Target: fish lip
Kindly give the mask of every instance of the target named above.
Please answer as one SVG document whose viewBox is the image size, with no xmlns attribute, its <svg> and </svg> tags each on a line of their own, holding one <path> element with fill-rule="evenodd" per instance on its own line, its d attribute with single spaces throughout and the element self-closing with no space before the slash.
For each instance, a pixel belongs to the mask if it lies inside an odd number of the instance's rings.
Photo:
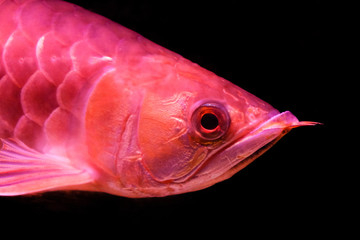
<svg viewBox="0 0 360 240">
<path fill-rule="evenodd" d="M 213 162 L 216 157 L 221 157 L 221 154 L 227 154 L 230 159 L 228 166 L 222 168 L 222 173 L 218 174 L 215 183 L 229 178 L 268 150 L 279 140 L 292 129 L 301 126 L 312 126 L 322 123 L 307 121 L 300 121 L 289 111 L 284 111 L 286 112 L 279 113 L 272 116 L 267 120 L 260 124 L 247 134 L 244 136 L 234 140 L 231 145 L 225 146 L 220 153 L 213 156 L 208 160 Z M 233 154 L 236 156 L 231 156 L 231 152 L 240 152 L 238 146 L 247 142 L 246 141 L 254 142 L 259 141 L 259 144 L 250 151 L 248 151 L 244 154 Z"/>
</svg>

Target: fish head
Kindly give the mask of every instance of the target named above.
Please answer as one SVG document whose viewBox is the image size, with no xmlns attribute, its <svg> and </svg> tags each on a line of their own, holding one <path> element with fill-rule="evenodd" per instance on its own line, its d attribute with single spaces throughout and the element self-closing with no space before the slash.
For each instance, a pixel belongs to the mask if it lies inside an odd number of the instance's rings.
<svg viewBox="0 0 360 240">
<path fill-rule="evenodd" d="M 142 163 L 148 174 L 158 183 L 167 187 L 165 195 L 193 191 L 205 188 L 230 177 L 257 157 L 293 127 L 299 125 L 299 121 L 289 112 L 280 113 L 269 104 L 228 81 L 204 69 L 193 63 L 186 63 L 178 67 L 172 78 L 167 81 L 163 81 L 148 91 L 142 103 L 139 121 L 139 145 L 143 155 Z"/>
</svg>

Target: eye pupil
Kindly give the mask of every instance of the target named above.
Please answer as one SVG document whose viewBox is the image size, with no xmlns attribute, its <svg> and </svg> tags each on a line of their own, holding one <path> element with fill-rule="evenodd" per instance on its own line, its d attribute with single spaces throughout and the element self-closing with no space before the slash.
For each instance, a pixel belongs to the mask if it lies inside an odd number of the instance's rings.
<svg viewBox="0 0 360 240">
<path fill-rule="evenodd" d="M 215 114 L 209 113 L 207 113 L 203 115 L 201 119 L 201 126 L 204 128 L 208 130 L 212 130 L 216 128 L 219 124 L 219 121 Z"/>
</svg>

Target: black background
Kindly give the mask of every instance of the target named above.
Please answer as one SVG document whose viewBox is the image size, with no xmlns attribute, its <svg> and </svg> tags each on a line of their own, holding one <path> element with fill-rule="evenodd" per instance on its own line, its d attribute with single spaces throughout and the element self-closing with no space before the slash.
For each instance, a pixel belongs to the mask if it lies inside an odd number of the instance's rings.
<svg viewBox="0 0 360 240">
<path fill-rule="evenodd" d="M 289 110 L 301 120 L 317 121 L 325 124 L 321 126 L 299 128 L 292 131 L 265 154 L 230 179 L 205 190 L 171 197 L 150 199 L 130 199 L 98 193 L 48 193 L 31 197 L 0 198 L 1 219 L 19 226 L 30 225 L 34 233 L 50 226 L 57 233 L 64 233 L 71 229 L 77 229 L 85 235 L 97 231 L 123 239 L 128 231 L 136 235 L 175 237 L 182 233 L 212 234 L 216 232 L 239 238 L 244 234 L 263 234 L 289 237 L 300 236 L 304 237 L 336 233 L 339 220 L 336 214 L 346 210 L 334 202 L 340 191 L 336 177 L 339 173 L 332 170 L 334 165 L 341 165 L 329 156 L 334 153 L 332 148 L 334 101 L 333 91 L 336 72 L 333 61 L 336 51 L 336 11 L 330 13 L 327 5 L 321 2 L 287 1 L 283 3 L 244 1 L 172 1 L 162 2 L 130 0 L 76 1 L 72 2 L 109 18 L 141 34 L 147 38 L 197 63 L 236 84 L 271 104 L 281 111 Z"/>
</svg>

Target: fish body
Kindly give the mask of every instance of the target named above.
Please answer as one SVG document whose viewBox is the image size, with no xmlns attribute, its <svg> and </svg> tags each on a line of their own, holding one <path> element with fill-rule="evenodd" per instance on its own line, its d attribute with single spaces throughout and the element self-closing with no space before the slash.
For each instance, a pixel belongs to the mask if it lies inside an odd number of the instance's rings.
<svg viewBox="0 0 360 240">
<path fill-rule="evenodd" d="M 127 197 L 156 197 L 200 190 L 230 177 L 255 159 L 291 129 L 298 126 L 316 124 L 312 122 L 299 122 L 289 111 L 281 113 L 262 100 L 198 65 L 148 40 L 136 33 L 99 15 L 92 13 L 73 4 L 57 0 L 0 0 L 0 195 L 11 196 L 58 190 L 73 190 L 100 191 Z"/>
</svg>

